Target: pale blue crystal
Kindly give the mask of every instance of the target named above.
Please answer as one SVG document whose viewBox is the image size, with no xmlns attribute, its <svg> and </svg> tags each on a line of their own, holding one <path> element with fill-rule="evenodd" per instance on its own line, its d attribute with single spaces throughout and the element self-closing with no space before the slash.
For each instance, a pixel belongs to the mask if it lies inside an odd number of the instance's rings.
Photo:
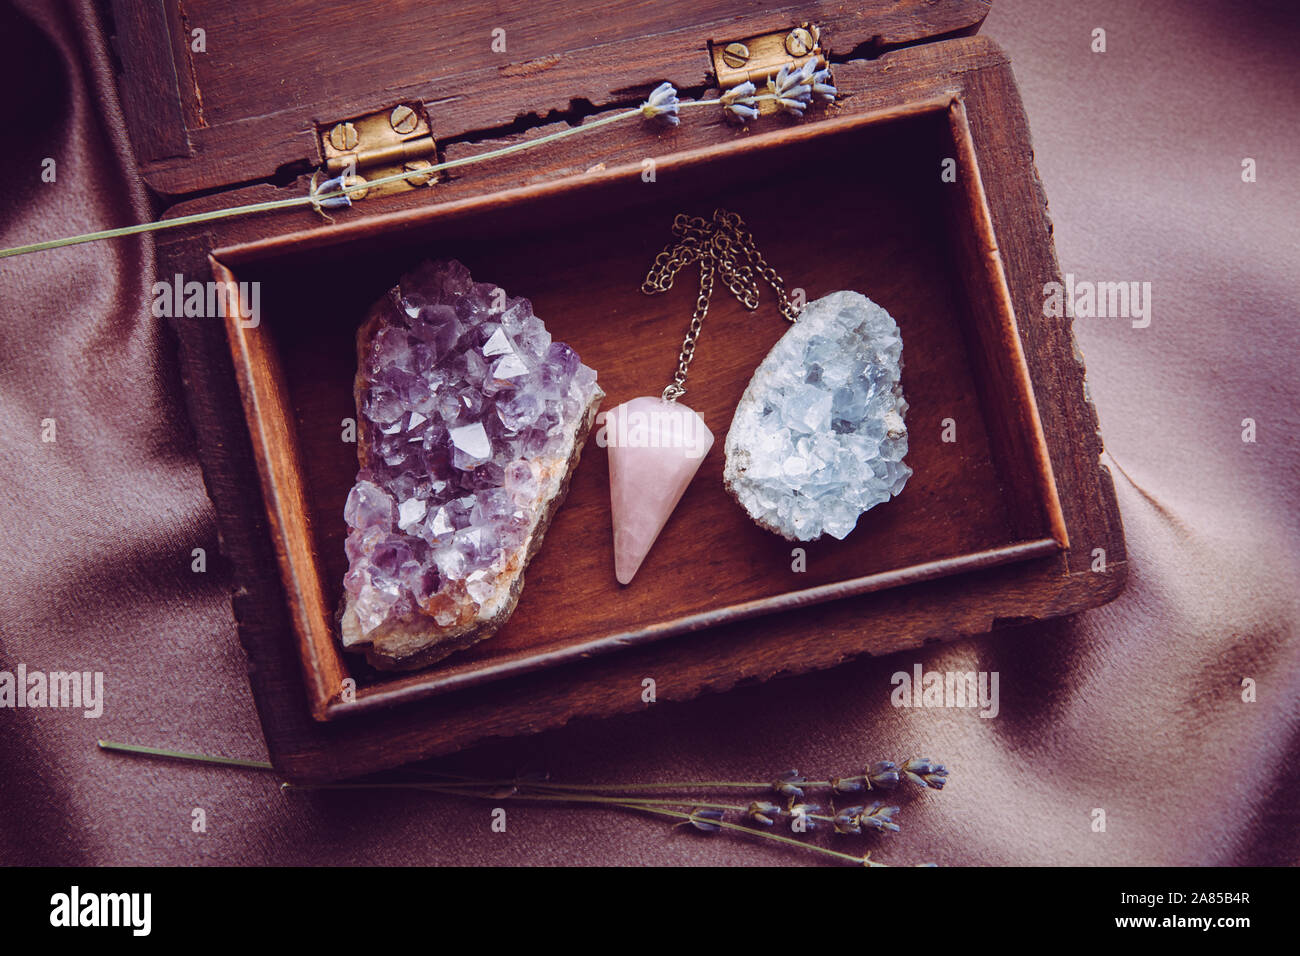
<svg viewBox="0 0 1300 956">
<path fill-rule="evenodd" d="M 759 524 L 791 540 L 810 541 L 826 534 L 841 540 L 853 530 L 861 513 L 899 493 L 913 471 L 902 461 L 907 452 L 906 409 L 900 382 L 902 343 L 897 324 L 885 309 L 857 292 L 837 292 L 812 302 L 762 362 L 741 399 L 727 437 L 724 484 Z"/>
</svg>

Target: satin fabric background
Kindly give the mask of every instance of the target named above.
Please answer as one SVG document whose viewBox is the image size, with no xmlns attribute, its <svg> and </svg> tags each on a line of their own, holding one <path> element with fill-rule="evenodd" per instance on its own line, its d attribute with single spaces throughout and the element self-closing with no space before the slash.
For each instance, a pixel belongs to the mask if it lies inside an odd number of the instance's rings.
<svg viewBox="0 0 1300 956">
<path fill-rule="evenodd" d="M 871 842 L 883 862 L 950 864 L 1294 864 L 1300 856 L 1300 601 L 1298 350 L 1300 343 L 1300 128 L 1292 113 L 1300 95 L 1300 20 L 1292 3 L 998 0 L 982 31 L 1007 49 L 1023 92 L 1063 270 L 1082 280 L 1151 282 L 1152 323 L 1080 318 L 1075 322 L 1123 514 L 1131 560 L 1129 589 L 1114 604 L 1080 616 L 795 678 L 475 750 L 453 761 L 458 770 L 489 775 L 540 765 L 562 780 L 767 779 L 792 766 L 813 774 L 857 773 L 871 759 L 934 756 L 953 770 L 948 789 L 904 801 L 901 833 Z M 806 864 L 816 857 L 724 835 L 704 836 L 624 812 L 510 805 L 507 832 L 491 833 L 488 805 L 408 793 L 285 793 L 271 774 L 125 758 L 97 751 L 96 737 L 257 759 L 265 753 L 218 561 L 206 575 L 190 571 L 192 548 L 218 552 L 213 512 L 203 489 L 167 332 L 149 312 L 153 246 L 147 237 L 73 247 L 0 261 L 0 669 L 104 671 L 106 704 L 99 720 L 71 711 L 0 710 L 0 863 L 107 864 Z M 8 139 L 1 153 L 0 245 L 7 246 L 154 218 L 133 168 L 108 58 L 94 21 L 76 6 L 28 2 L 0 9 L 0 65 Z M 1001 712 L 893 708 L 890 675 L 924 669 L 998 671 Z M 43 158 L 57 160 L 57 183 L 41 182 Z M 1107 52 L 1089 50 L 1095 27 L 1106 29 Z M 1245 157 L 1257 161 L 1258 182 L 1241 181 Z M 1243 418 L 1256 421 L 1257 442 L 1242 442 Z M 1242 701 L 1242 678 L 1256 681 L 1257 701 Z M 45 418 L 56 419 L 57 441 L 41 442 Z M 207 833 L 191 830 L 193 809 L 205 810 Z M 1106 810 L 1106 832 L 1093 832 L 1093 809 Z"/>
</svg>

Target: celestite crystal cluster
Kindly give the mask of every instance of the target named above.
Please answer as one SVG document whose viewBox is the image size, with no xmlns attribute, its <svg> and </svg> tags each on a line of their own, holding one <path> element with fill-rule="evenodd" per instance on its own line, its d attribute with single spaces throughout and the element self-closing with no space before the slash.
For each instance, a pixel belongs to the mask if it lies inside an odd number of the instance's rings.
<svg viewBox="0 0 1300 956">
<path fill-rule="evenodd" d="M 907 408 L 900 383 L 902 344 L 898 326 L 886 310 L 859 293 L 844 290 L 811 302 L 760 365 L 737 408 L 725 445 L 724 484 L 758 524 L 790 540 L 809 541 L 826 534 L 841 540 L 850 533 L 863 512 L 899 493 L 913 470 L 902 462 L 908 446 L 904 418 Z"/>
<path fill-rule="evenodd" d="M 347 570 L 341 628 L 345 646 L 364 645 L 373 663 L 390 667 L 421 666 L 496 631 L 512 611 L 522 585 L 522 574 L 563 494 L 602 396 L 594 370 L 582 364 L 572 347 L 553 339 L 527 299 L 509 297 L 496 285 L 473 281 L 465 266 L 452 260 L 425 263 L 412 271 L 374 307 L 358 335 L 357 409 L 360 470 L 345 507 Z"/>
</svg>

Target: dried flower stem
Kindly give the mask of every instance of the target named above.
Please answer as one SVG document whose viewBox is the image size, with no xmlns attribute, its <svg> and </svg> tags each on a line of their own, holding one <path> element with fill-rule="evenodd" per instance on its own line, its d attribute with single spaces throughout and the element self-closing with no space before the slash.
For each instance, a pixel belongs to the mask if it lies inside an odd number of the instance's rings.
<svg viewBox="0 0 1300 956">
<path fill-rule="evenodd" d="M 122 237 L 201 223 L 302 206 L 315 206 L 323 200 L 348 196 L 377 186 L 500 158 L 629 119 L 643 117 L 642 109 L 637 108 L 619 112 L 581 125 L 567 128 L 533 139 L 411 171 L 395 174 L 321 193 L 231 207 L 151 222 L 89 233 L 0 250 L 0 258 L 23 255 L 78 244 Z M 717 105 L 717 99 L 681 102 L 680 107 Z"/>
<path fill-rule="evenodd" d="M 642 782 L 588 784 L 552 783 L 546 780 L 510 779 L 482 779 L 435 771 L 416 771 L 451 780 L 483 786 L 505 786 L 538 787 L 579 792 L 610 792 L 621 793 L 658 792 L 686 792 L 713 789 L 772 790 L 773 781 L 737 781 L 729 780 L 677 781 L 648 783 Z M 833 780 L 803 781 L 800 786 L 809 789 L 827 789 L 834 785 Z M 843 780 L 862 781 L 867 792 L 876 790 L 864 774 Z"/>
<path fill-rule="evenodd" d="M 699 781 L 656 784 L 607 784 L 561 785 L 518 780 L 489 781 L 449 774 L 439 774 L 450 779 L 440 782 L 373 782 L 308 785 L 280 784 L 283 790 L 350 790 L 409 789 L 484 800 L 510 799 L 540 803 L 585 804 L 632 810 L 676 819 L 681 823 L 694 823 L 699 809 L 745 812 L 747 808 L 741 805 L 662 798 L 639 798 L 632 796 L 607 796 L 590 791 L 681 790 L 721 787 L 767 789 L 771 783 L 731 781 Z M 179 751 L 99 739 L 97 743 L 100 749 L 167 759 L 183 760 L 263 771 L 274 770 L 270 763 Z M 797 847 L 857 865 L 888 866 L 870 859 L 870 851 L 861 856 L 846 853 L 767 830 L 754 828 L 723 819 L 710 818 L 709 827 L 729 830 Z M 512 791 L 504 794 L 483 790 L 507 785 Z M 818 814 L 806 814 L 811 819 L 834 822 L 834 818 Z M 830 782 L 805 782 L 804 787 L 831 786 Z M 519 792 L 519 787 L 542 791 L 537 793 Z M 689 813 L 677 807 L 692 807 Z"/>
<path fill-rule="evenodd" d="M 468 785 L 450 786 L 428 783 L 370 783 L 305 785 L 283 784 L 281 788 L 289 790 L 341 790 L 408 789 L 489 800 L 510 799 L 541 803 L 592 804 L 628 809 L 670 817 L 685 823 L 691 822 L 695 814 L 671 808 L 677 806 L 743 811 L 744 807 L 725 804 L 701 803 L 692 801 L 620 798 L 580 794 L 541 794 L 513 793 L 508 796 L 483 792 Z M 865 857 L 846 853 L 769 831 L 749 827 L 726 820 L 713 820 L 710 825 L 798 847 L 860 865 L 868 862 Z"/>
<path fill-rule="evenodd" d="M 535 783 L 482 781 L 465 778 L 463 783 L 380 782 L 370 783 L 305 785 L 283 784 L 282 789 L 413 789 L 455 795 L 482 797 L 486 799 L 517 799 L 544 802 L 582 803 L 617 806 L 625 806 L 631 803 L 641 806 L 708 808 L 743 813 L 748 809 L 747 805 L 699 801 L 690 799 L 646 798 L 627 796 L 601 796 L 584 792 L 576 786 Z M 522 788 L 508 793 L 484 792 L 483 787 L 506 786 Z M 835 818 L 827 815 L 808 813 L 806 818 L 833 823 Z"/>
<path fill-rule="evenodd" d="M 771 790 L 772 781 L 679 781 L 648 783 L 616 783 L 592 784 L 554 783 L 548 780 L 530 780 L 518 778 L 483 779 L 437 771 L 418 771 L 443 780 L 428 785 L 417 783 L 399 784 L 410 788 L 433 787 L 454 788 L 512 787 L 575 795 L 608 793 L 629 794 L 652 792 L 678 793 L 715 789 Z M 185 760 L 270 771 L 274 769 L 270 762 L 246 760 L 172 750 L 100 739 L 96 742 L 101 749 L 169 759 Z M 640 800 L 644 803 L 661 803 L 667 805 L 709 807 L 743 812 L 746 808 L 740 805 L 703 803 L 692 800 Z M 802 781 L 799 786 L 807 789 L 832 788 L 835 781 Z M 864 781 L 866 791 L 874 790 L 867 776 L 841 779 Z M 809 814 L 809 818 L 830 821 L 831 817 Z M 357 784 L 352 787 L 372 787 L 380 784 Z"/>
<path fill-rule="evenodd" d="M 650 783 L 560 784 L 544 780 L 510 779 L 487 780 L 433 771 L 424 771 L 433 775 L 464 782 L 487 786 L 517 786 L 557 788 L 569 791 L 598 792 L 634 792 L 665 791 L 674 792 L 720 788 L 753 789 L 765 790 L 771 788 L 771 782 L 739 781 L 685 781 Z M 815 782 L 807 786 L 818 786 Z"/>
<path fill-rule="evenodd" d="M 467 793 L 473 788 L 494 787 L 511 787 L 517 789 L 508 796 L 526 798 L 534 795 L 523 791 L 537 791 L 541 794 L 562 795 L 565 801 L 622 805 L 631 800 L 639 805 L 680 806 L 715 809 L 745 813 L 750 808 L 742 804 L 703 802 L 687 798 L 680 799 L 627 797 L 605 797 L 593 795 L 592 791 L 633 794 L 639 791 L 659 792 L 667 788 L 678 790 L 705 789 L 720 783 L 700 782 L 688 787 L 674 784 L 656 785 L 652 784 L 630 785 L 581 785 L 513 780 L 490 781 L 458 776 L 459 783 L 449 782 L 445 784 L 410 784 L 414 788 L 426 787 L 439 792 L 451 788 L 464 788 Z M 806 813 L 805 818 L 834 824 L 834 816 L 815 813 Z M 743 783 L 726 781 L 720 785 L 751 786 Z M 754 788 L 770 788 L 770 784 L 752 784 Z"/>
<path fill-rule="evenodd" d="M 515 791 L 507 793 L 484 790 L 480 783 L 447 784 L 401 781 L 387 782 L 371 782 L 312 784 L 282 784 L 282 790 L 344 790 L 407 789 L 495 800 L 511 799 L 544 802 L 582 803 L 605 805 L 625 805 L 629 803 L 670 807 L 677 806 L 743 811 L 743 806 L 728 804 L 704 803 L 687 799 L 673 799 L 602 796 L 579 793 L 570 793 L 558 788 L 547 788 L 545 792 L 533 792 Z"/>
<path fill-rule="evenodd" d="M 96 742 L 100 749 L 138 754 L 169 759 L 184 760 L 269 771 L 274 769 L 269 762 L 246 760 L 201 754 L 176 751 L 133 744 L 114 742 L 100 739 Z"/>
</svg>

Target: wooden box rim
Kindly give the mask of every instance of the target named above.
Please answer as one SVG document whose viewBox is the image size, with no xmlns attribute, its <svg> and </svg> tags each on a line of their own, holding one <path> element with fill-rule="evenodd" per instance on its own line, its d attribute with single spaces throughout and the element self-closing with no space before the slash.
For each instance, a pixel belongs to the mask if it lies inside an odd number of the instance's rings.
<svg viewBox="0 0 1300 956">
<path fill-rule="evenodd" d="M 440 665 L 344 694 L 342 688 L 351 668 L 338 643 L 331 601 L 332 582 L 322 580 L 306 515 L 302 458 L 291 418 L 267 422 L 283 408 L 276 387 L 249 353 L 266 347 L 237 312 L 224 315 L 226 332 L 242 395 L 248 428 L 254 437 L 260 481 L 276 541 L 281 579 L 293 610 L 294 625 L 313 716 L 320 721 L 355 715 L 558 665 L 714 626 L 1014 561 L 1046 556 L 1069 548 L 1069 539 L 1003 266 L 997 247 L 964 105 L 959 94 L 762 133 L 743 139 L 661 156 L 656 160 L 664 170 L 715 161 L 734 161 L 744 153 L 932 112 L 946 115 L 963 168 L 973 171 L 958 186 L 970 207 L 989 287 L 993 290 L 1001 347 L 1010 352 L 1014 385 L 1025 408 L 1037 488 L 1050 530 L 1049 535 L 779 594 L 601 636 L 560 648 L 499 661 L 467 672 L 440 673 Z M 286 234 L 213 250 L 209 258 L 215 278 L 236 290 L 238 265 L 290 250 L 301 253 L 362 240 L 372 232 L 429 223 L 484 208 L 575 192 L 637 174 L 637 167 L 618 167 L 399 212 L 380 219 L 341 224 L 333 229 Z"/>
</svg>

